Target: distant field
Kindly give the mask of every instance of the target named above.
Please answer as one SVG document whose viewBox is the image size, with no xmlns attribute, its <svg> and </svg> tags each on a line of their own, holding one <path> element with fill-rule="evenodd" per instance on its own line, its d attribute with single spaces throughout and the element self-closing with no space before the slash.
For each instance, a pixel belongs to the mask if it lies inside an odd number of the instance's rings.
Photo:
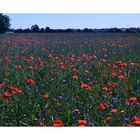
<svg viewBox="0 0 140 140">
<path fill-rule="evenodd" d="M 26 34 L 10 34 L 0 35 L 0 113 L 0 126 L 140 126 L 140 34 L 114 33 L 66 33 Z"/>
</svg>

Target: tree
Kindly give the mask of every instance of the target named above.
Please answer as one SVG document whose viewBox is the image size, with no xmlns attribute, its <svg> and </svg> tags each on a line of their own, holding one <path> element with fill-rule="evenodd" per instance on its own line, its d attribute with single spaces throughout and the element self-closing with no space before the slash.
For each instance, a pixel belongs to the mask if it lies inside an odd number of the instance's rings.
<svg viewBox="0 0 140 140">
<path fill-rule="evenodd" d="M 26 29 L 24 29 L 25 34 L 26 33 L 30 33 L 32 31 L 28 28 Z"/>
<path fill-rule="evenodd" d="M 23 29 L 19 28 L 21 29 L 17 29 L 16 28 L 15 33 L 22 33 L 23 31 Z"/>
<path fill-rule="evenodd" d="M 10 18 L 6 15 L 0 14 L 0 33 L 5 33 L 7 30 L 8 32 L 8 30 L 10 27 Z"/>
<path fill-rule="evenodd" d="M 51 32 L 51 29 L 48 27 L 46 27 L 45 30 L 45 32 Z"/>
<path fill-rule="evenodd" d="M 36 24 L 31 26 L 31 31 L 34 32 L 39 32 L 40 30 L 39 26 Z"/>
<path fill-rule="evenodd" d="M 43 29 L 42 27 L 40 30 L 41 33 L 44 33 L 45 31 L 44 27 Z"/>
</svg>

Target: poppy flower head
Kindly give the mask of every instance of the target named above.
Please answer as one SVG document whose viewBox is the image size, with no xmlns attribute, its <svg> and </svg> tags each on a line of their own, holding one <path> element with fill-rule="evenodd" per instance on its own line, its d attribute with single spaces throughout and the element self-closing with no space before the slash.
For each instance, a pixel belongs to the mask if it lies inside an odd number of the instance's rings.
<svg viewBox="0 0 140 140">
<path fill-rule="evenodd" d="M 102 63 L 106 63 L 106 59 L 102 59 Z"/>
<path fill-rule="evenodd" d="M 102 89 L 103 91 L 108 92 L 110 90 L 106 87 L 103 87 Z"/>
<path fill-rule="evenodd" d="M 34 57 L 32 56 L 30 56 L 29 59 L 30 62 L 34 60 Z"/>
<path fill-rule="evenodd" d="M 140 121 L 135 121 L 132 123 L 136 126 L 140 126 Z"/>
<path fill-rule="evenodd" d="M 105 108 L 104 104 L 99 104 L 98 106 L 98 110 L 104 110 Z"/>
<path fill-rule="evenodd" d="M 107 91 L 107 94 L 112 95 L 112 91 Z"/>
<path fill-rule="evenodd" d="M 97 57 L 94 53 L 93 58 L 96 59 L 97 59 Z"/>
<path fill-rule="evenodd" d="M 132 121 L 140 121 L 140 117 L 134 116 L 132 117 Z"/>
<path fill-rule="evenodd" d="M 8 89 L 14 94 L 22 94 L 23 92 L 23 91 L 11 85 L 7 87 L 9 88 Z"/>
<path fill-rule="evenodd" d="M 52 54 L 48 54 L 48 58 L 52 58 Z"/>
<path fill-rule="evenodd" d="M 135 97 L 131 97 L 130 99 L 129 97 L 129 102 L 132 103 L 133 103 L 137 102 L 137 98 Z"/>
<path fill-rule="evenodd" d="M 34 69 L 33 66 L 28 66 L 28 69 Z"/>
<path fill-rule="evenodd" d="M 74 75 L 73 78 L 73 79 L 78 80 L 79 79 L 78 76 Z"/>
<path fill-rule="evenodd" d="M 83 83 L 81 84 L 81 88 L 88 88 L 88 85 Z"/>
<path fill-rule="evenodd" d="M 84 53 L 82 56 L 83 59 L 86 59 L 87 57 L 86 53 L 85 55 Z"/>
<path fill-rule="evenodd" d="M 12 95 L 7 92 L 4 94 L 5 99 L 6 98 L 10 98 Z"/>
<path fill-rule="evenodd" d="M 21 69 L 22 68 L 21 65 L 16 65 L 15 68 L 17 69 Z"/>
<path fill-rule="evenodd" d="M 78 123 L 79 126 L 85 126 L 87 122 L 86 120 L 79 120 Z"/>
<path fill-rule="evenodd" d="M 117 78 L 122 79 L 124 79 L 124 77 L 125 76 L 121 75 Z"/>
<path fill-rule="evenodd" d="M 13 90 L 14 87 L 11 85 L 9 86 L 8 87 L 8 88 L 10 91 Z"/>
<path fill-rule="evenodd" d="M 88 91 L 95 91 L 92 89 L 93 88 L 89 86 L 85 89 Z"/>
<path fill-rule="evenodd" d="M 35 83 L 36 82 L 32 79 L 28 79 L 26 82 L 27 85 L 31 85 Z"/>
<path fill-rule="evenodd" d="M 117 113 L 119 111 L 116 109 L 112 109 L 111 108 L 110 113 Z"/>
<path fill-rule="evenodd" d="M 62 121 L 60 120 L 54 120 L 53 122 L 53 126 L 58 127 L 62 127 L 63 125 Z"/>
<path fill-rule="evenodd" d="M 109 123 L 111 119 L 112 118 L 108 117 L 104 119 L 103 122 L 105 123 Z"/>
<path fill-rule="evenodd" d="M 44 99 L 48 99 L 50 97 L 47 95 L 48 94 L 44 95 L 43 96 Z"/>
</svg>

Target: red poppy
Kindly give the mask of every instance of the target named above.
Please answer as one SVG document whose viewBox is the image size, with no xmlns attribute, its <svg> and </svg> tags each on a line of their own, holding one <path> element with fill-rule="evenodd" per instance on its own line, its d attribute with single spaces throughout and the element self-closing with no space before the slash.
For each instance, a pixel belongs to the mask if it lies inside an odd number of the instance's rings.
<svg viewBox="0 0 140 140">
<path fill-rule="evenodd" d="M 73 78 L 73 79 L 78 80 L 79 79 L 78 76 L 74 75 Z"/>
<path fill-rule="evenodd" d="M 135 121 L 132 123 L 136 126 L 140 126 L 140 121 Z"/>
<path fill-rule="evenodd" d="M 107 94 L 112 95 L 112 91 L 107 91 Z"/>
<path fill-rule="evenodd" d="M 122 63 L 118 65 L 121 67 L 126 67 L 128 65 L 126 63 Z"/>
<path fill-rule="evenodd" d="M 85 126 L 87 122 L 86 120 L 79 120 L 78 123 L 79 126 Z"/>
<path fill-rule="evenodd" d="M 10 95 L 7 91 L 4 95 L 5 98 L 7 98 L 11 97 L 11 93 Z"/>
<path fill-rule="evenodd" d="M 85 55 L 84 53 L 82 56 L 83 59 L 86 59 L 87 57 L 86 53 Z"/>
<path fill-rule="evenodd" d="M 89 86 L 85 89 L 88 91 L 93 91 L 92 87 Z"/>
<path fill-rule="evenodd" d="M 30 56 L 29 59 L 30 62 L 33 61 L 34 57 L 32 56 Z"/>
<path fill-rule="evenodd" d="M 80 110 L 79 109 L 75 109 L 75 112 L 79 113 L 77 114 L 80 115 Z"/>
<path fill-rule="evenodd" d="M 5 86 L 5 84 L 3 82 L 1 85 L 0 83 L 0 88 L 4 88 Z"/>
<path fill-rule="evenodd" d="M 117 113 L 119 111 L 116 109 L 112 109 L 111 108 L 110 113 Z"/>
<path fill-rule="evenodd" d="M 33 66 L 28 66 L 28 69 L 34 69 Z"/>
<path fill-rule="evenodd" d="M 117 71 L 114 70 L 111 75 L 112 75 L 113 79 L 117 74 Z"/>
<path fill-rule="evenodd" d="M 131 97 L 130 99 L 129 97 L 129 102 L 132 103 L 136 102 L 137 100 L 137 98 L 135 97 Z"/>
<path fill-rule="evenodd" d="M 64 126 L 63 125 L 63 124 L 61 120 L 54 120 L 53 122 L 53 126 L 58 127 Z"/>
<path fill-rule="evenodd" d="M 106 59 L 102 59 L 102 62 L 105 63 L 106 63 Z"/>
<path fill-rule="evenodd" d="M 52 58 L 52 54 L 48 54 L 48 58 Z"/>
<path fill-rule="evenodd" d="M 108 82 L 107 84 L 108 86 L 113 88 L 118 87 L 118 83 L 115 82 L 113 83 Z"/>
<path fill-rule="evenodd" d="M 134 116 L 132 117 L 132 121 L 140 121 L 140 117 Z"/>
<path fill-rule="evenodd" d="M 28 79 L 26 82 L 27 85 L 30 85 L 35 83 L 36 82 L 32 79 Z"/>
<path fill-rule="evenodd" d="M 43 96 L 44 99 L 48 99 L 50 97 L 47 95 L 48 94 L 44 95 Z"/>
<path fill-rule="evenodd" d="M 121 75 L 117 78 L 122 79 L 124 79 L 124 77 L 125 76 Z"/>
<path fill-rule="evenodd" d="M 99 104 L 98 107 L 99 110 L 104 110 L 105 108 L 104 104 Z"/>
<path fill-rule="evenodd" d="M 15 68 L 17 69 L 21 69 L 21 65 L 16 65 Z"/>
<path fill-rule="evenodd" d="M 122 61 L 116 61 L 116 65 L 117 63 L 118 65 L 122 63 Z"/>
<path fill-rule="evenodd" d="M 103 87 L 102 90 L 107 92 L 108 91 L 110 90 L 106 87 Z"/>
<path fill-rule="evenodd" d="M 8 89 L 14 94 L 19 93 L 17 94 L 22 94 L 23 93 L 22 90 L 19 89 L 14 87 L 11 85 L 7 87 L 9 88 Z"/>
<path fill-rule="evenodd" d="M 40 50 L 45 51 L 46 51 L 46 48 L 43 48 Z"/>
<path fill-rule="evenodd" d="M 113 68 L 116 68 L 114 69 L 119 68 L 117 66 L 113 64 Z"/>
<path fill-rule="evenodd" d="M 106 51 L 106 48 L 102 48 L 103 51 Z"/>
<path fill-rule="evenodd" d="M 8 87 L 9 90 L 13 90 L 14 87 L 11 85 L 9 86 Z"/>
<path fill-rule="evenodd" d="M 87 88 L 89 86 L 86 84 L 82 83 L 81 86 L 81 88 Z"/>
<path fill-rule="evenodd" d="M 95 55 L 92 56 L 94 57 L 92 58 L 97 59 L 97 56 Z"/>
<path fill-rule="evenodd" d="M 111 119 L 112 118 L 108 117 L 102 121 L 105 123 L 109 123 Z"/>
<path fill-rule="evenodd" d="M 18 94 L 22 94 L 23 93 L 22 90 L 17 89 L 17 91 L 16 91 Z"/>
<path fill-rule="evenodd" d="M 113 85 L 113 84 L 109 82 L 106 84 L 110 87 L 114 86 Z"/>
</svg>

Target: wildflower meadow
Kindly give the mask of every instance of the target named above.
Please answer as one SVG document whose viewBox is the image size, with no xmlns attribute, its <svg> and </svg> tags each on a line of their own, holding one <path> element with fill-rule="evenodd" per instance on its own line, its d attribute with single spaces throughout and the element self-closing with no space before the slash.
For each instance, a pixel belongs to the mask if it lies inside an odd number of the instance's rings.
<svg viewBox="0 0 140 140">
<path fill-rule="evenodd" d="M 136 33 L 29 33 L 9 33 L 0 35 L 0 126 L 71 126 L 75 127 L 84 126 L 140 126 L 140 35 Z"/>
</svg>

